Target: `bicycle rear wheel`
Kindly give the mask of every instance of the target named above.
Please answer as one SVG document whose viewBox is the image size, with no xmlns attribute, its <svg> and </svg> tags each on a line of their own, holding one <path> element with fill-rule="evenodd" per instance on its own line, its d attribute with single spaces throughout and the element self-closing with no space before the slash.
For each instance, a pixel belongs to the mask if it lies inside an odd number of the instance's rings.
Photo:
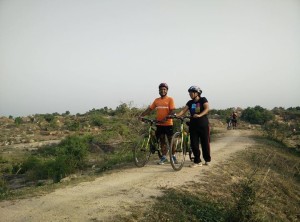
<svg viewBox="0 0 300 222">
<path fill-rule="evenodd" d="M 138 167 L 143 167 L 149 160 L 151 154 L 150 145 L 150 139 L 148 134 L 142 134 L 136 141 L 134 151 L 134 157 L 135 165 Z"/>
<path fill-rule="evenodd" d="M 185 145 L 182 137 L 181 132 L 177 132 L 173 135 L 171 143 L 171 149 L 169 153 L 170 155 L 170 161 L 173 169 L 177 171 L 181 170 L 184 164 L 186 152 L 186 147 Z"/>
</svg>

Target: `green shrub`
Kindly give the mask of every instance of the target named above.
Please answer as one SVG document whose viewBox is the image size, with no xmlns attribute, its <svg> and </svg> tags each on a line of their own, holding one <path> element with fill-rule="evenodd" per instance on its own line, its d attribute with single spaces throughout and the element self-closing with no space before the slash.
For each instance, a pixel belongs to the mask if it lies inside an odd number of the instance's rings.
<svg viewBox="0 0 300 222">
<path fill-rule="evenodd" d="M 9 195 L 9 189 L 6 183 L 6 181 L 0 178 L 0 199 L 4 199 L 5 197 Z"/>
<path fill-rule="evenodd" d="M 63 155 L 68 157 L 68 163 L 74 165 L 75 168 L 83 165 L 85 157 L 87 156 L 88 150 L 88 143 L 91 139 L 91 137 L 89 136 L 79 137 L 81 136 L 70 136 L 66 138 L 58 145 L 58 150 L 57 148 L 58 155 Z"/>
<path fill-rule="evenodd" d="M 123 147 L 117 151 L 107 154 L 106 153 L 103 157 L 103 162 L 99 164 L 98 168 L 101 169 L 98 171 L 103 171 L 114 168 L 115 167 L 122 164 L 127 163 L 133 162 L 133 159 L 132 150 L 125 145 L 123 145 Z"/>
<path fill-rule="evenodd" d="M 256 107 L 252 108 L 249 107 L 242 112 L 241 119 L 251 123 L 252 124 L 264 124 L 269 121 L 273 119 L 274 119 L 274 114 L 270 111 L 259 106 L 254 106 Z"/>
<path fill-rule="evenodd" d="M 274 139 L 277 141 L 282 142 L 293 134 L 292 130 L 289 125 L 288 123 L 280 123 L 276 121 L 272 122 L 270 122 L 265 124 L 262 128 L 266 131 L 265 132 L 269 138 Z"/>
<path fill-rule="evenodd" d="M 91 124 L 95 126 L 102 126 L 104 124 L 105 120 L 103 117 L 103 116 L 96 114 L 92 114 L 90 117 Z"/>
<path fill-rule="evenodd" d="M 16 125 L 21 125 L 19 124 L 23 123 L 23 121 L 21 117 L 16 117 L 14 121 Z"/>
<path fill-rule="evenodd" d="M 44 117 L 45 120 L 49 123 L 54 120 L 55 116 L 52 114 L 45 114 Z"/>
<path fill-rule="evenodd" d="M 115 133 L 120 135 L 123 136 L 127 137 L 128 136 L 132 136 L 130 135 L 130 131 L 129 127 L 123 124 L 117 123 L 118 124 L 114 124 L 113 129 L 112 129 Z"/>
<path fill-rule="evenodd" d="M 92 141 L 93 141 L 93 143 L 101 144 L 105 144 L 109 142 L 110 141 L 116 140 L 118 137 L 116 136 L 118 136 L 115 132 L 110 130 L 105 130 L 107 131 L 102 131 L 100 135 L 95 136 Z"/>
<path fill-rule="evenodd" d="M 236 222 L 241 222 L 256 221 L 255 216 L 256 214 L 254 209 L 253 206 L 255 204 L 256 198 L 256 193 L 258 189 L 255 185 L 255 184 L 254 180 L 249 179 L 244 181 L 243 181 L 233 186 L 232 195 L 234 199 L 234 203 L 231 209 L 228 214 L 227 221 Z"/>
<path fill-rule="evenodd" d="M 21 168 L 22 169 L 18 172 L 21 173 L 21 174 L 26 172 L 30 170 L 32 170 L 39 169 L 41 165 L 41 161 L 36 157 L 34 156 L 30 156 L 22 163 Z"/>
<path fill-rule="evenodd" d="M 28 180 L 29 179 L 35 181 L 40 179 L 44 179 L 48 178 L 47 171 L 45 168 L 45 164 L 44 164 L 43 160 L 35 156 L 29 156 L 21 165 L 21 167 L 19 173 L 22 174 L 26 174 Z"/>
<path fill-rule="evenodd" d="M 81 127 L 80 123 L 77 121 L 68 121 L 70 122 L 66 122 L 67 128 L 68 130 L 73 131 L 78 131 Z"/>
<path fill-rule="evenodd" d="M 90 135 L 81 137 L 77 136 L 70 136 L 65 139 L 57 146 L 50 146 L 46 147 L 43 151 L 38 152 L 36 156 L 30 155 L 21 165 L 21 170 L 19 170 L 19 174 L 20 173 L 26 174 L 28 178 L 32 180 L 47 179 L 53 179 L 54 182 L 58 182 L 64 177 L 69 174 L 74 172 L 78 169 L 83 168 L 88 151 L 88 145 L 91 139 Z"/>
<path fill-rule="evenodd" d="M 47 174 L 48 178 L 54 179 L 53 180 L 54 183 L 58 182 L 67 175 L 68 175 L 74 172 L 76 170 L 75 165 L 69 162 L 73 160 L 68 159 L 68 156 L 64 155 L 63 156 L 59 156 L 54 159 L 56 160 L 51 160 L 46 163 Z"/>
<path fill-rule="evenodd" d="M 226 108 L 228 109 L 225 109 L 221 110 L 223 109 L 218 110 L 214 109 L 210 110 L 209 115 L 211 116 L 216 115 L 220 116 L 221 119 L 227 122 L 228 122 L 228 119 L 232 113 L 232 110 L 233 112 L 234 108 Z"/>
</svg>

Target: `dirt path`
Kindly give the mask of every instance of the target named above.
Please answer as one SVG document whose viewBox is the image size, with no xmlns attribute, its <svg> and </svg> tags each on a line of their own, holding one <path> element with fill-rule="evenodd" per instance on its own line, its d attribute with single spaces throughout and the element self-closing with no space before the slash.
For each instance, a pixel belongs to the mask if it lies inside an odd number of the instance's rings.
<svg viewBox="0 0 300 222">
<path fill-rule="evenodd" d="M 102 176 L 91 182 L 84 182 L 74 187 L 70 187 L 59 189 L 52 193 L 39 197 L 14 201 L 8 201 L 0 202 L 0 221 L 73 221 L 110 221 L 114 215 L 125 214 L 130 214 L 131 209 L 136 209 L 150 201 L 152 196 L 156 196 L 162 194 L 159 188 L 168 187 L 174 187 L 179 186 L 189 181 L 199 181 L 203 172 L 214 167 L 215 164 L 221 164 L 233 154 L 237 151 L 244 149 L 248 146 L 254 144 L 253 140 L 249 138 L 251 131 L 243 130 L 232 130 L 227 132 L 218 139 L 211 143 L 212 155 L 212 161 L 210 165 L 197 168 L 189 168 L 190 160 L 186 161 L 186 165 L 181 171 L 175 172 L 169 164 L 161 165 L 156 165 L 153 159 L 146 167 L 121 170 Z"/>
</svg>

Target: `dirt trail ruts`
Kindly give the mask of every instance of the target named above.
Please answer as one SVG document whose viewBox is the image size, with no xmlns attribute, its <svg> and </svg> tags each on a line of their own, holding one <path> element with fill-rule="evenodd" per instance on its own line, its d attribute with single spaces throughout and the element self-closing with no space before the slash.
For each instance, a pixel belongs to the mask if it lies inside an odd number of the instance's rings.
<svg viewBox="0 0 300 222">
<path fill-rule="evenodd" d="M 200 181 L 203 171 L 213 168 L 215 164 L 222 164 L 237 151 L 242 150 L 255 143 L 249 136 L 253 132 L 246 130 L 231 130 L 226 132 L 220 137 L 211 143 L 211 151 L 212 161 L 210 165 L 196 168 L 190 168 L 187 166 L 191 163 L 188 159 L 181 171 L 174 172 L 170 164 L 160 165 L 156 164 L 156 159 L 151 160 L 145 167 L 119 170 L 100 177 L 91 182 L 85 182 L 73 187 L 62 188 L 43 196 L 11 201 L 4 201 L 0 202 L 0 221 L 30 221 L 32 222 L 39 221 L 110 221 L 116 215 L 123 215 L 130 214 L 132 209 L 138 209 L 142 206 L 152 201 L 151 197 L 161 195 L 162 191 L 158 188 L 173 187 L 179 186 L 190 181 Z"/>
</svg>

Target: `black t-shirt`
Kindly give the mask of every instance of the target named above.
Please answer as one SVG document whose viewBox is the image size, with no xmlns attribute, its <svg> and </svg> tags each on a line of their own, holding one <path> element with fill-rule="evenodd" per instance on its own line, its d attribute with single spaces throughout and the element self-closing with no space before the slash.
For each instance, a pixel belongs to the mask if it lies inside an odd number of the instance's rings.
<svg viewBox="0 0 300 222">
<path fill-rule="evenodd" d="M 207 103 L 208 101 L 205 97 L 201 97 L 200 100 L 199 99 L 196 103 L 194 100 L 189 100 L 186 105 L 189 107 L 189 111 L 191 116 L 195 115 L 193 114 L 198 114 L 202 112 L 204 109 L 204 103 Z M 207 115 L 205 115 L 199 118 L 191 118 L 190 125 L 191 128 L 199 126 L 208 126 L 209 124 L 208 118 Z"/>
</svg>

